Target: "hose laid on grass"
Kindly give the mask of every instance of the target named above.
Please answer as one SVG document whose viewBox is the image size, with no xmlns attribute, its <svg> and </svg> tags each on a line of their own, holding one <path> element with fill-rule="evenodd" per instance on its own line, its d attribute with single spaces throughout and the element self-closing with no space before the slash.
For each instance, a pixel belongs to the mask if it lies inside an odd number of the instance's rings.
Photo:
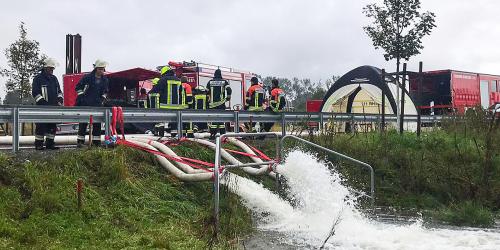
<svg viewBox="0 0 500 250">
<path fill-rule="evenodd" d="M 135 141 L 146 143 L 154 147 L 163 153 L 171 156 L 177 158 L 181 159 L 180 158 L 177 154 L 168 147 L 165 145 L 159 142 L 145 138 L 136 138 Z M 186 164 L 182 162 L 175 162 L 175 163 L 180 169 L 186 173 L 190 174 L 197 173 L 203 173 L 204 171 L 199 169 L 195 169 L 187 164 Z"/>
<path fill-rule="evenodd" d="M 213 172 L 193 173 L 185 173 L 164 157 L 159 155 L 155 155 L 160 164 L 169 172 L 177 178 L 182 181 L 192 182 L 211 181 L 213 177 Z M 160 151 L 152 145 L 136 140 L 129 140 L 129 141 L 151 150 Z"/>
</svg>

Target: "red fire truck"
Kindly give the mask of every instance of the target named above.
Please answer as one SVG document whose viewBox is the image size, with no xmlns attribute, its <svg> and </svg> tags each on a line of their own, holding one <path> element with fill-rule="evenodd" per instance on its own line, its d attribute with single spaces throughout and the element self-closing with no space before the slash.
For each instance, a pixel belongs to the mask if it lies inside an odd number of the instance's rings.
<svg viewBox="0 0 500 250">
<path fill-rule="evenodd" d="M 256 75 L 246 71 L 236 70 L 232 68 L 206 64 L 192 62 L 169 62 L 169 66 L 173 68 L 178 76 L 184 76 L 188 78 L 188 82 L 193 88 L 199 85 L 205 85 L 213 76 L 216 69 L 220 68 L 224 79 L 228 80 L 233 91 L 231 101 L 231 107 L 240 107 L 244 103 L 246 91 L 250 85 L 250 78 Z M 127 106 L 138 107 L 137 101 L 141 87 L 148 91 L 152 88 L 151 79 L 161 76 L 157 70 L 149 70 L 141 68 L 135 68 L 106 74 L 110 81 L 110 91 L 108 95 L 111 105 Z M 76 94 L 75 87 L 79 80 L 83 77 L 84 73 L 63 75 L 64 101 L 64 106 L 74 106 L 76 99 Z"/>
<path fill-rule="evenodd" d="M 214 73 L 216 69 L 220 69 L 222 73 L 222 77 L 228 81 L 229 81 L 232 92 L 231 100 L 230 104 L 233 109 L 241 109 L 243 104 L 245 103 L 245 95 L 246 91 L 250 85 L 250 79 L 256 75 L 247 71 L 237 70 L 232 68 L 190 61 L 192 62 L 169 62 L 169 66 L 175 70 L 177 76 L 183 76 L 187 77 L 189 83 L 193 88 L 199 85 L 205 86 L 209 80 L 213 78 Z"/>
<path fill-rule="evenodd" d="M 416 75 L 410 77 L 410 94 L 416 105 L 421 108 L 422 114 L 429 115 L 432 111 L 436 114 L 445 114 L 455 112 L 462 114 L 469 108 L 480 105 L 486 109 L 500 102 L 500 75 L 483 74 L 460 71 L 452 70 L 425 71 L 423 74 L 422 84 L 420 86 L 420 81 Z"/>
</svg>

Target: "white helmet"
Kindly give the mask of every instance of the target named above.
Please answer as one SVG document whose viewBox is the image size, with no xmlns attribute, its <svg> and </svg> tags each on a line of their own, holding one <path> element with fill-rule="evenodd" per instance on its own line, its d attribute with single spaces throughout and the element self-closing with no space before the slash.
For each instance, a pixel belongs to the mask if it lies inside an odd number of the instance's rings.
<svg viewBox="0 0 500 250">
<path fill-rule="evenodd" d="M 195 86 L 195 90 L 202 92 L 206 92 L 207 90 L 204 86 L 200 85 L 199 84 L 196 88 Z"/>
<path fill-rule="evenodd" d="M 97 59 L 94 64 L 94 68 L 104 68 L 106 67 L 108 63 L 102 60 L 98 59 Z"/>
<path fill-rule="evenodd" d="M 43 67 L 46 68 L 54 68 L 58 66 L 58 64 L 56 60 L 52 58 L 48 58 L 44 59 L 43 63 Z"/>
</svg>

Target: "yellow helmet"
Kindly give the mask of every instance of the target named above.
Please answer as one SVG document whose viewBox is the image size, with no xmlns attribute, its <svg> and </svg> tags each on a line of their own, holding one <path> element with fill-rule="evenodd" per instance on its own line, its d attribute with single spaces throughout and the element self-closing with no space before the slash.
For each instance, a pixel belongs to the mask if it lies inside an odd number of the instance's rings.
<svg viewBox="0 0 500 250">
<path fill-rule="evenodd" d="M 152 80 L 152 84 L 153 86 L 157 84 L 159 82 L 160 78 L 155 78 L 153 79 Z"/>
<path fill-rule="evenodd" d="M 165 66 L 161 68 L 161 75 L 165 74 L 165 73 L 171 69 L 169 66 Z"/>
</svg>

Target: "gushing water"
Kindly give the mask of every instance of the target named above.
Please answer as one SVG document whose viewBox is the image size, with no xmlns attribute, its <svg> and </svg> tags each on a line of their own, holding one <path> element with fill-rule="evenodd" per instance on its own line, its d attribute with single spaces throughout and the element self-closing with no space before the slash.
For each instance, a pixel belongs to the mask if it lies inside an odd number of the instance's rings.
<svg viewBox="0 0 500 250">
<path fill-rule="evenodd" d="M 335 233 L 325 245 L 326 249 L 451 249 L 480 249 L 495 250 L 500 249 L 500 232 L 476 230 L 429 229 L 424 227 L 418 221 L 410 225 L 397 225 L 373 221 L 363 216 L 354 206 L 353 193 L 346 187 L 341 184 L 341 179 L 339 175 L 331 172 L 326 164 L 320 162 L 311 155 L 300 151 L 294 151 L 289 153 L 284 165 L 279 165 L 277 171 L 287 179 L 289 199 L 286 201 L 253 181 L 234 175 L 227 176 L 228 180 L 238 184 L 230 186 L 231 190 L 240 196 L 243 200 L 245 205 L 254 212 L 260 230 L 280 236 L 279 240 L 289 245 L 307 249 L 316 249 L 320 247 L 332 228 L 336 218 L 340 218 L 339 222 L 335 227 Z"/>
</svg>

